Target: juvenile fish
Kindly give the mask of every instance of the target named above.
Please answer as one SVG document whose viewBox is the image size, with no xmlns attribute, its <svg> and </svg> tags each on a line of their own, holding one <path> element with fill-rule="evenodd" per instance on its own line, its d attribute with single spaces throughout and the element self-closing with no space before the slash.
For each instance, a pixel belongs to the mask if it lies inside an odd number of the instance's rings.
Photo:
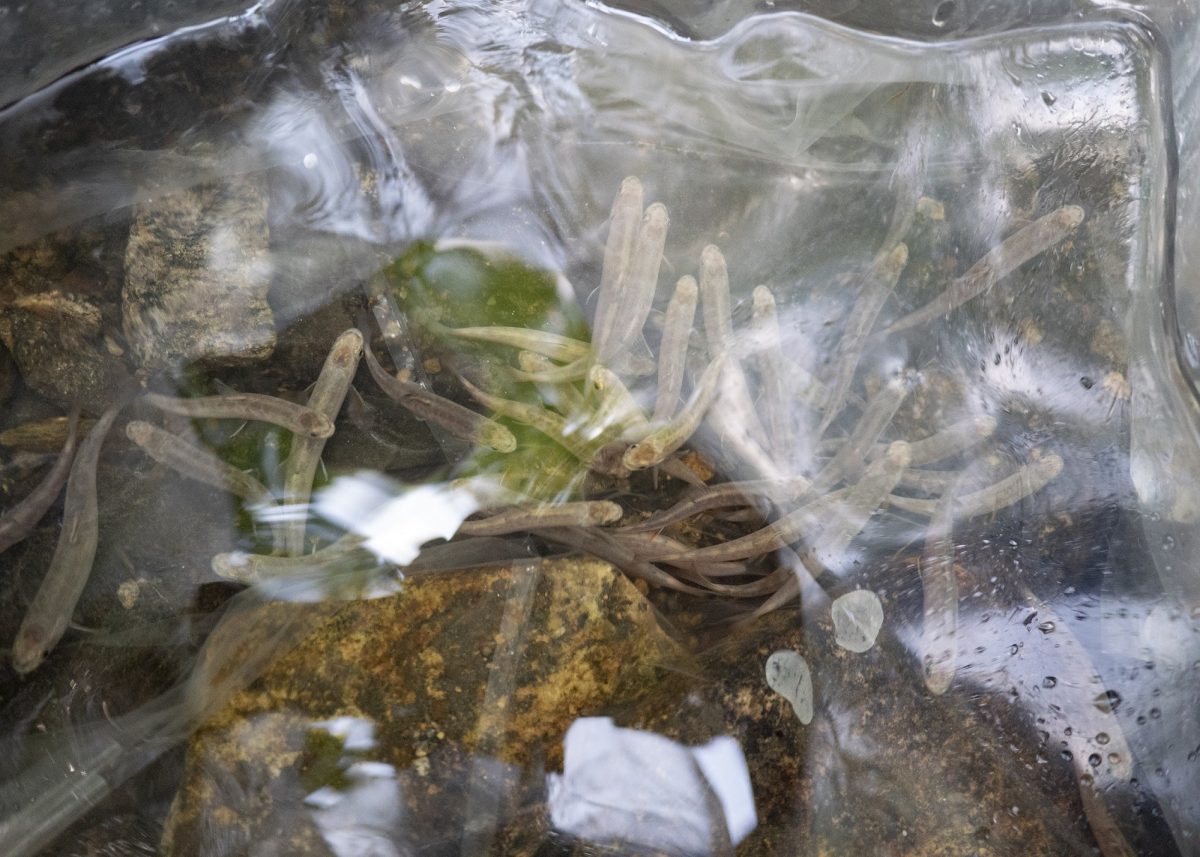
<svg viewBox="0 0 1200 857">
<path fill-rule="evenodd" d="M 869 517 L 884 501 L 908 465 L 908 443 L 896 442 L 891 445 L 886 456 L 869 466 L 859 484 L 820 497 L 767 526 L 741 538 L 693 551 L 689 557 L 693 561 L 727 561 L 757 556 L 801 540 L 811 545 L 808 553 L 825 557 L 841 552 L 862 529 Z"/>
<path fill-rule="evenodd" d="M 581 380 L 586 377 L 592 362 L 590 355 L 562 365 L 556 364 L 543 355 L 532 351 L 520 351 L 518 355 L 519 369 L 509 369 L 509 374 L 514 380 L 540 384 L 565 384 Z"/>
<path fill-rule="evenodd" d="M 882 506 L 910 463 L 909 445 L 901 440 L 891 444 L 884 456 L 868 466 L 860 481 L 847 489 L 844 499 L 833 506 L 818 535 L 813 538 L 808 548 L 817 561 L 831 569 L 840 559 L 854 538 L 862 531 L 872 514 Z"/>
<path fill-rule="evenodd" d="M 177 435 L 143 421 L 132 421 L 126 425 L 126 436 L 156 461 L 191 479 L 231 493 L 252 504 L 273 505 L 274 501 L 268 489 L 254 477 L 226 463 L 209 450 L 192 444 Z"/>
<path fill-rule="evenodd" d="M 533 529 L 534 534 L 551 541 L 569 546 L 602 559 L 630 576 L 660 587 L 691 594 L 702 595 L 704 591 L 681 581 L 654 565 L 636 556 L 633 551 L 601 531 L 572 527 Z"/>
<path fill-rule="evenodd" d="M 608 235 L 602 265 L 592 337 L 597 352 L 607 351 L 612 338 L 616 319 L 621 310 L 630 262 L 638 233 L 638 226 L 643 214 L 643 190 L 639 178 L 631 176 L 624 179 L 612 206 Z"/>
<path fill-rule="evenodd" d="M 747 618 L 746 622 L 751 622 L 781 607 L 798 597 L 802 597 L 806 610 L 829 601 L 828 597 L 816 579 L 823 571 L 810 556 L 800 556 L 785 547 L 778 552 L 782 555 L 781 569 L 782 581 L 777 590 Z"/>
<path fill-rule="evenodd" d="M 962 520 L 999 511 L 1041 490 L 1060 474 L 1063 467 L 1062 457 L 1050 453 L 1031 463 L 1022 466 L 1014 473 L 991 486 L 978 491 L 961 495 L 954 503 L 953 514 L 955 520 Z M 938 500 L 920 499 L 891 495 L 887 498 L 889 504 L 904 511 L 925 517 L 932 517 L 937 511 Z"/>
<path fill-rule="evenodd" d="M 238 551 L 214 555 L 211 564 L 212 571 L 220 577 L 251 585 L 270 579 L 290 576 L 321 575 L 339 569 L 352 560 L 368 567 L 379 564 L 376 555 L 361 547 L 367 538 L 352 533 L 315 552 L 301 556 L 272 556 L 246 553 Z"/>
<path fill-rule="evenodd" d="M 908 255 L 907 245 L 901 243 L 876 260 L 864 281 L 861 292 L 851 311 L 833 358 L 833 373 L 829 381 L 829 395 L 817 435 L 822 435 L 844 407 L 855 374 L 880 311 L 893 291 L 907 263 Z"/>
<path fill-rule="evenodd" d="M 956 670 L 959 589 L 954 573 L 954 546 L 953 533 L 955 494 L 954 485 L 936 504 L 926 536 L 919 569 L 923 598 L 923 614 L 921 644 L 922 662 L 926 686 L 935 695 L 943 695 L 952 683 Z"/>
<path fill-rule="evenodd" d="M 588 343 L 554 333 L 523 328 L 500 326 L 445 328 L 445 333 L 468 340 L 503 345 L 540 354 L 560 362 L 568 363 L 591 355 L 592 349 Z"/>
<path fill-rule="evenodd" d="M 957 422 L 925 438 L 909 443 L 911 466 L 917 467 L 926 465 L 955 456 L 967 451 L 992 435 L 997 427 L 997 422 L 994 417 L 982 415 Z M 879 457 L 886 449 L 886 445 L 879 445 L 873 450 L 872 457 Z"/>
<path fill-rule="evenodd" d="M 707 575 L 700 574 L 697 582 L 714 593 L 734 598 L 754 598 L 772 595 L 781 589 L 792 576 L 791 570 L 785 567 L 780 567 L 769 574 L 749 583 L 728 585 L 709 580 Z"/>
<path fill-rule="evenodd" d="M 460 381 L 471 396 L 486 407 L 499 414 L 536 429 L 561 446 L 582 462 L 591 463 L 597 451 L 595 443 L 590 443 L 576 431 L 572 431 L 565 418 L 544 408 L 504 398 L 485 392 L 460 376 Z"/>
<path fill-rule="evenodd" d="M 35 488 L 14 507 L 6 511 L 0 519 L 0 554 L 26 538 L 49 509 L 61 492 L 70 472 L 76 448 L 79 417 L 78 411 L 74 411 L 69 418 L 66 440 L 56 462 Z"/>
<path fill-rule="evenodd" d="M 761 404 L 764 412 L 766 428 L 775 456 L 785 460 L 792 455 L 794 444 L 791 426 L 791 416 L 786 409 L 790 400 L 784 376 L 784 361 L 780 341 L 780 333 L 774 297 L 766 286 L 758 285 L 752 293 L 752 327 L 755 343 L 754 359 L 762 387 Z"/>
<path fill-rule="evenodd" d="M 883 331 L 883 335 L 888 335 L 932 321 L 989 290 L 1001 279 L 1031 259 L 1062 241 L 1080 225 L 1084 218 L 1084 210 L 1076 205 L 1068 205 L 1044 216 L 1019 230 L 990 251 L 962 276 L 955 280 L 946 291 L 922 307 L 896 321 Z"/>
<path fill-rule="evenodd" d="M 659 352 L 656 400 L 651 422 L 661 422 L 670 418 L 677 410 L 682 388 L 688 343 L 694 326 L 695 314 L 698 302 L 698 284 L 692 276 L 684 276 L 679 279 L 667 308 Z"/>
<path fill-rule="evenodd" d="M 694 561 L 733 561 L 761 555 L 804 539 L 809 539 L 826 524 L 839 503 L 845 500 L 849 489 L 840 489 L 812 501 L 763 528 L 740 538 L 691 551 L 684 558 Z"/>
<path fill-rule="evenodd" d="M 590 369 L 588 377 L 593 390 L 599 397 L 599 402 L 580 429 L 588 440 L 611 434 L 615 431 L 625 437 L 644 435 L 649 429 L 649 424 L 636 400 L 617 374 L 597 363 Z"/>
<path fill-rule="evenodd" d="M 342 333 L 335 341 L 326 359 L 307 403 L 309 408 L 325 417 L 331 424 L 335 421 L 348 393 L 364 349 L 364 338 L 358 330 L 352 328 Z M 301 509 L 307 506 L 325 443 L 325 438 L 294 435 L 289 455 L 284 464 L 284 501 Z M 283 538 L 286 552 L 296 556 L 304 551 L 305 517 L 284 521 Z"/>
<path fill-rule="evenodd" d="M 624 280 L 619 303 L 613 316 L 611 334 L 598 344 L 596 354 L 601 361 L 607 363 L 638 341 L 652 305 L 656 289 L 669 221 L 666 208 L 660 203 L 654 203 L 646 209 Z"/>
<path fill-rule="evenodd" d="M 629 470 L 640 470 L 660 463 L 684 444 L 695 433 L 718 393 L 719 385 L 727 359 L 727 354 L 722 354 L 713 359 L 697 382 L 697 386 L 690 400 L 675 418 L 650 433 L 630 447 L 623 457 L 623 463 Z"/>
<path fill-rule="evenodd" d="M 725 354 L 729 355 L 720 385 L 719 406 L 714 409 L 717 424 L 721 434 L 732 433 L 729 423 L 735 419 L 757 447 L 765 449 L 769 442 L 750 394 L 743 369 L 737 358 L 731 318 L 731 301 L 728 270 L 722 252 L 714 245 L 707 245 L 701 255 L 699 286 L 702 297 L 704 327 L 710 358 Z"/>
<path fill-rule="evenodd" d="M 847 441 L 814 480 L 814 489 L 821 493 L 844 479 L 854 479 L 861 473 L 868 456 L 902 404 L 909 391 L 910 380 L 905 373 L 889 380 L 871 400 Z"/>
<path fill-rule="evenodd" d="M 12 648 L 13 667 L 22 676 L 35 669 L 63 636 L 90 574 L 98 543 L 98 510 L 96 480 L 99 455 L 105 438 L 123 405 L 123 401 L 108 408 L 80 445 L 66 484 L 62 529 L 50 566 L 22 621 Z"/>
<path fill-rule="evenodd" d="M 639 558 L 653 562 L 660 561 L 673 567 L 696 572 L 705 576 L 717 577 L 740 576 L 748 574 L 748 568 L 744 562 L 713 562 L 702 560 L 692 560 L 690 557 L 693 547 L 671 537 L 656 533 L 631 533 L 618 530 L 608 532 L 609 537 L 633 551 Z"/>
<path fill-rule="evenodd" d="M 769 500 L 779 503 L 788 504 L 798 502 L 811 494 L 811 482 L 802 476 L 798 476 L 780 481 L 757 480 L 753 481 L 729 482 L 690 490 L 672 507 L 657 513 L 646 520 L 621 527 L 620 532 L 636 533 L 660 529 L 711 509 L 748 505 L 759 499 Z"/>
<path fill-rule="evenodd" d="M 279 397 L 248 393 L 186 398 L 180 398 L 147 392 L 143 397 L 146 402 L 163 411 L 201 419 L 231 419 L 267 422 L 284 428 L 298 435 L 325 439 L 334 433 L 333 422 L 326 416 L 310 408 L 295 404 Z"/>
<path fill-rule="evenodd" d="M 622 514 L 621 506 L 609 501 L 580 501 L 534 507 L 502 510 L 483 518 L 464 521 L 457 532 L 465 536 L 498 536 L 544 527 L 597 526 L 611 524 L 619 520 Z"/>
<path fill-rule="evenodd" d="M 365 349 L 364 355 L 370 374 L 383 391 L 391 398 L 418 416 L 443 428 L 453 436 L 486 446 L 503 454 L 516 450 L 516 439 L 508 428 L 483 415 L 436 394 L 415 383 L 400 380 L 386 371 L 374 356 L 370 349 Z"/>
</svg>

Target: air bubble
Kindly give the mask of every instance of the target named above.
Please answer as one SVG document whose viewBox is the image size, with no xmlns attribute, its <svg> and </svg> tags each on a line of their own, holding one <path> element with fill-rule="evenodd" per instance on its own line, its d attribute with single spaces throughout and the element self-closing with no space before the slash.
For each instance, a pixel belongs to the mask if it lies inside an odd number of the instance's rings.
<svg viewBox="0 0 1200 857">
<path fill-rule="evenodd" d="M 1045 676 L 1042 681 L 1042 687 L 1048 689 L 1052 689 L 1056 687 L 1057 683 L 1057 678 L 1053 676 Z"/>
<path fill-rule="evenodd" d="M 942 28 L 946 26 L 956 11 L 956 5 L 954 0 L 945 0 L 935 8 L 932 18 L 932 22 L 935 27 Z"/>
</svg>

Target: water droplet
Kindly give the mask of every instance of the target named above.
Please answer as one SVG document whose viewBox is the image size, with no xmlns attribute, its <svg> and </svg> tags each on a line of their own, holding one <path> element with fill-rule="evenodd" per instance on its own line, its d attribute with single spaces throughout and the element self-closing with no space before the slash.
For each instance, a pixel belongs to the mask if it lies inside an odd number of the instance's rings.
<svg viewBox="0 0 1200 857">
<path fill-rule="evenodd" d="M 1080 777 L 1080 782 L 1085 786 L 1090 786 L 1094 783 L 1094 778 L 1088 773 L 1083 773 Z"/>
<path fill-rule="evenodd" d="M 1042 687 L 1048 689 L 1053 689 L 1057 684 L 1057 678 L 1053 676 L 1045 676 L 1042 681 Z"/>
<path fill-rule="evenodd" d="M 805 659 L 797 652 L 790 650 L 779 650 L 770 655 L 766 663 L 765 670 L 766 680 L 769 687 L 789 701 L 801 723 L 807 725 L 812 722 L 814 707 L 813 686 L 811 672 Z"/>
<path fill-rule="evenodd" d="M 1099 767 L 1102 762 L 1101 756 L 1097 753 L 1089 754 L 1088 763 L 1091 767 L 1095 768 Z"/>
<path fill-rule="evenodd" d="M 1115 752 L 1109 753 L 1107 758 L 1110 765 L 1116 765 L 1120 764 L 1121 760 L 1121 755 Z"/>
<path fill-rule="evenodd" d="M 1105 690 L 1094 698 L 1093 703 L 1096 708 L 1105 713 L 1111 713 L 1116 711 L 1121 702 L 1121 697 L 1115 690 Z"/>
<path fill-rule="evenodd" d="M 855 590 L 836 599 L 831 606 L 835 640 L 838 645 L 852 652 L 861 653 L 870 649 L 874 644 L 884 619 L 882 603 L 877 595 L 869 590 Z"/>
<path fill-rule="evenodd" d="M 1095 383 L 1094 380 L 1087 376 L 1080 377 L 1080 383 L 1083 388 L 1088 390 L 1092 389 Z"/>
<path fill-rule="evenodd" d="M 1044 103 L 1048 106 L 1052 106 L 1056 101 L 1056 97 L 1051 93 L 1047 91 L 1043 90 L 1041 93 L 1041 97 Z"/>
<path fill-rule="evenodd" d="M 1149 712 L 1150 719 L 1158 720 L 1161 716 L 1161 711 L 1157 708 L 1152 708 Z"/>
<path fill-rule="evenodd" d="M 1063 749 L 1060 754 L 1062 759 L 1069 762 L 1073 759 L 1073 755 L 1071 751 L 1067 749 Z"/>
<path fill-rule="evenodd" d="M 1096 735 L 1095 739 L 1097 743 L 1102 746 L 1108 744 L 1110 740 L 1110 736 L 1106 732 L 1101 732 Z"/>
<path fill-rule="evenodd" d="M 1038 624 L 1038 630 L 1045 634 L 1049 634 L 1055 631 L 1055 624 L 1051 621 L 1045 621 Z"/>
</svg>

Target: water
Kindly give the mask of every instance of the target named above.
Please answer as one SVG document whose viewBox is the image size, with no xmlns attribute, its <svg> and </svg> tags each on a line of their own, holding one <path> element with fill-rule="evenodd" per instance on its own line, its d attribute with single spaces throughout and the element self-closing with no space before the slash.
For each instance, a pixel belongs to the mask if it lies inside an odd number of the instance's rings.
<svg viewBox="0 0 1200 857">
<path fill-rule="evenodd" d="M 1197 422 L 1170 290 L 1173 145 L 1164 58 L 1143 22 L 1106 12 L 1027 30 L 949 2 L 922 18 L 939 34 L 995 33 L 921 45 L 790 12 L 750 13 L 730 3 L 702 15 L 535 2 L 417 4 L 386 10 L 273 3 L 112 53 L 0 113 L 0 293 L 10 388 L 0 431 L 64 413 L 77 401 L 91 418 L 134 385 L 181 396 L 253 391 L 305 402 L 337 335 L 357 326 L 387 369 L 484 414 L 503 407 L 469 396 L 461 379 L 560 420 L 541 431 L 504 418 L 517 450 L 492 452 L 464 438 L 460 417 L 422 419 L 385 397 L 361 366 L 321 455 L 313 504 L 286 481 L 299 441 L 271 423 L 174 419 L 138 400 L 119 419 L 101 457 L 99 550 L 69 630 L 37 670 L 0 679 L 0 714 L 9 732 L 0 838 L 12 853 L 77 853 L 90 835 L 113 843 L 156 840 L 169 855 L 283 847 L 314 853 L 502 852 L 620 842 L 621 854 L 915 849 L 1176 854 L 1196 849 L 1196 626 Z M 536 523 L 419 548 L 495 505 L 615 500 L 628 523 L 676 504 L 690 478 L 772 481 L 743 512 L 694 514 L 659 538 Z M 645 438 L 635 415 L 656 411 L 676 280 L 700 279 L 684 385 L 660 409 L 681 409 L 730 330 L 714 403 L 667 472 L 624 472 L 625 443 Z M 281 503 L 243 503 L 156 464 L 125 438 L 126 419 L 148 420 L 248 471 Z M 643 255 L 655 293 L 612 290 L 623 254 L 610 248 L 610 212 L 620 188 L 638 189 L 631 230 L 656 201 L 669 221 L 661 251 Z M 28 540 L 4 553 L 3 635 L 13 640 L 60 537 L 57 506 Z M 264 555 L 302 533 L 315 558 L 282 578 L 270 564 L 250 589 L 214 573 L 214 556 Z M 590 338 L 614 375 L 527 384 L 511 375 L 575 359 L 560 350 Z M 811 723 L 765 680 L 769 656 L 790 651 L 810 670 Z M 541 359 L 452 331 L 499 325 L 566 336 Z M 617 586 L 607 569 L 538 563 L 576 549 L 613 562 L 642 587 Z M 796 527 L 779 543 L 722 548 L 782 518 Z M 14 465 L 6 508 L 42 473 Z M 847 648 L 844 604 L 870 603 Z M 606 737 L 608 752 L 567 741 L 567 730 Z M 729 310 L 720 309 L 719 258 L 729 270 Z M 937 433 L 955 426 L 975 432 L 960 448 Z M 207 739 L 173 750 L 214 715 Z M 842 407 L 821 408 L 841 379 Z M 897 19 L 891 33 L 929 33 Z M 619 713 L 620 729 L 587 718 Z"/>
</svg>

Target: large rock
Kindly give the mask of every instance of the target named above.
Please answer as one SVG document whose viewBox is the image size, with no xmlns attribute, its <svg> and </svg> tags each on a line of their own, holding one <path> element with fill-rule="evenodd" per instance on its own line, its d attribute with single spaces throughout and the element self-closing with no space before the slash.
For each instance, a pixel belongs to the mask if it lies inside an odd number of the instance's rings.
<svg viewBox="0 0 1200 857">
<path fill-rule="evenodd" d="M 243 176 L 234 181 L 202 185 L 138 206 L 126 250 L 122 313 L 125 334 L 139 366 L 152 370 L 171 364 L 202 360 L 211 365 L 248 364 L 270 355 L 276 341 L 273 315 L 266 299 L 272 277 L 268 251 L 267 197 L 262 176 Z"/>
<path fill-rule="evenodd" d="M 616 700 L 633 701 L 649 687 L 658 667 L 680 661 L 680 653 L 659 626 L 648 602 L 624 576 L 594 559 L 560 559 L 414 579 L 397 597 L 349 603 L 305 643 L 275 663 L 254 687 L 238 695 L 193 738 L 188 751 L 185 777 L 166 827 L 162 852 L 173 857 L 242 853 L 303 855 L 331 853 L 326 842 L 348 823 L 337 818 L 339 796 L 347 799 L 343 810 L 368 801 L 368 827 L 380 825 L 379 837 L 422 845 L 456 842 L 519 804 L 524 772 L 561 764 L 561 736 L 578 716 L 599 712 Z"/>
<path fill-rule="evenodd" d="M 26 385 L 66 410 L 78 404 L 86 414 L 97 415 L 114 400 L 129 377 L 120 355 L 120 348 L 104 335 L 102 310 L 90 299 L 55 290 L 18 298 L 0 311 L 0 338 L 11 352 Z"/>
</svg>

